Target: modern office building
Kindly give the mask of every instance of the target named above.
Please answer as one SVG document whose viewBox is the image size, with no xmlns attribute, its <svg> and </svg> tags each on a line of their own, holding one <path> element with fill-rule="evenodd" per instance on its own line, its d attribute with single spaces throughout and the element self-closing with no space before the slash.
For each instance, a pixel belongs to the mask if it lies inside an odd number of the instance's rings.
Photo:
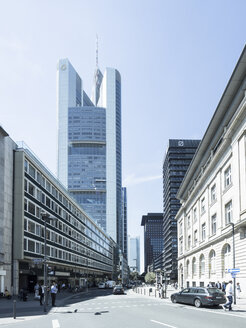
<svg viewBox="0 0 246 328">
<path fill-rule="evenodd" d="M 122 190 L 122 215 L 123 233 L 123 244 L 122 251 L 127 261 L 128 255 L 128 238 L 127 221 L 127 191 L 126 187 L 123 187 Z"/>
<path fill-rule="evenodd" d="M 148 266 L 152 264 L 155 258 L 159 256 L 163 250 L 163 213 L 148 213 L 147 215 L 143 215 L 141 224 L 144 228 L 144 269 L 146 273 L 148 270 Z"/>
<path fill-rule="evenodd" d="M 194 155 L 201 140 L 180 140 L 170 139 L 164 160 L 163 167 L 163 227 L 164 249 L 164 259 L 163 268 L 166 272 L 166 276 L 172 281 L 177 281 L 177 224 L 175 217 L 180 207 L 180 202 L 176 197 L 177 192 L 181 184 Z"/>
<path fill-rule="evenodd" d="M 83 89 L 81 78 L 67 59 L 63 59 L 58 62 L 57 73 L 57 99 L 58 121 L 58 177 L 88 214 L 118 243 L 121 249 L 123 245 L 122 201 L 121 154 L 121 78 L 119 72 L 112 68 L 106 68 L 104 75 L 97 67 L 95 72 L 92 98 L 92 102 Z"/>
<path fill-rule="evenodd" d="M 140 273 L 140 238 L 139 236 L 135 237 L 130 237 L 128 234 L 128 265 L 130 269 L 130 271 L 136 271 Z"/>
<path fill-rule="evenodd" d="M 63 281 L 72 286 L 77 285 L 83 285 L 86 280 L 104 279 L 106 277 L 112 277 L 113 271 L 113 250 L 115 243 L 86 213 L 75 201 L 68 192 L 61 184 L 24 144 L 20 144 L 14 154 L 14 220 L 13 225 L 14 229 L 13 244 L 13 284 L 14 292 L 17 293 L 21 287 L 32 291 L 34 283 L 44 279 L 42 260 L 44 256 L 44 223 L 40 212 L 44 212 L 56 220 L 47 221 L 47 246 L 46 251 L 48 264 L 52 272 L 52 278 L 58 281 Z"/>
<path fill-rule="evenodd" d="M 5 287 L 7 287 L 9 291 L 11 291 L 12 281 L 11 269 L 12 265 L 12 228 L 13 206 L 13 178 L 14 156 L 14 151 L 16 148 L 16 144 L 8 137 L 8 133 L 0 126 L 0 293 L 4 293 Z"/>
<path fill-rule="evenodd" d="M 180 287 L 197 286 L 205 286 L 211 281 L 212 283 L 232 280 L 231 269 L 238 269 L 233 283 L 240 282 L 243 297 L 246 296 L 246 178 L 246 79 L 246 47 L 245 47 L 225 89 L 213 116 L 203 137 L 202 141 L 181 185 L 177 195 L 178 199 L 182 202 L 182 206 L 177 214 L 176 219 L 178 223 L 178 279 Z"/>
</svg>

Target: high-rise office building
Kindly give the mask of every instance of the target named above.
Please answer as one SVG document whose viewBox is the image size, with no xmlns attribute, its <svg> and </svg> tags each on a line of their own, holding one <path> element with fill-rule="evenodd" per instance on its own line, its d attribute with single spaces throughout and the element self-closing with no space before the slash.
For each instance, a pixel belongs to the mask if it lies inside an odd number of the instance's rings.
<svg viewBox="0 0 246 328">
<path fill-rule="evenodd" d="M 180 207 L 180 203 L 176 196 L 178 190 L 182 182 L 186 172 L 201 140 L 177 140 L 171 139 L 169 141 L 163 165 L 163 226 L 164 248 L 164 260 L 163 267 L 170 280 L 177 281 L 177 258 L 178 254 L 177 249 L 177 224 L 175 217 Z"/>
<path fill-rule="evenodd" d="M 144 226 L 144 268 L 146 273 L 148 270 L 148 266 L 152 264 L 155 258 L 156 258 L 160 255 L 163 250 L 163 228 L 162 230 L 163 222 L 163 213 L 148 213 L 147 215 L 143 215 L 141 225 Z"/>
<path fill-rule="evenodd" d="M 73 195 L 76 200 L 85 210 L 119 245 L 122 250 L 123 240 L 122 207 L 121 164 L 121 78 L 119 72 L 112 68 L 106 68 L 104 75 L 97 66 L 95 73 L 92 97 L 91 101 L 83 89 L 82 80 L 71 64 L 67 59 L 63 59 L 58 62 L 57 74 L 58 135 L 58 177 Z"/>
<path fill-rule="evenodd" d="M 126 187 L 123 187 L 122 190 L 122 215 L 123 233 L 123 245 L 122 249 L 123 253 L 124 254 L 126 259 L 128 258 L 128 246 L 127 221 L 127 191 Z"/>
<path fill-rule="evenodd" d="M 131 271 L 135 271 L 140 272 L 140 238 L 139 236 L 135 237 L 132 237 L 128 236 L 128 264 Z"/>
</svg>

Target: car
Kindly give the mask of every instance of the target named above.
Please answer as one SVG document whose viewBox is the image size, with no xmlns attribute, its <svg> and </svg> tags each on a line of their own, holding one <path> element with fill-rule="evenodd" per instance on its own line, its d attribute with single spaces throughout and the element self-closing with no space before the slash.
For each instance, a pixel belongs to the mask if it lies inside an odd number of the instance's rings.
<svg viewBox="0 0 246 328">
<path fill-rule="evenodd" d="M 124 288 L 122 286 L 118 285 L 116 285 L 113 290 L 113 294 L 115 295 L 120 294 L 124 294 Z"/>
<path fill-rule="evenodd" d="M 189 287 L 191 288 L 186 288 L 179 292 L 172 294 L 170 298 L 173 303 L 182 303 L 194 305 L 199 308 L 199 307 L 204 306 L 218 306 L 222 304 L 226 303 L 226 298 L 224 292 L 217 288 L 211 287 Z"/>
<path fill-rule="evenodd" d="M 98 285 L 98 288 L 101 289 L 105 289 L 106 288 L 106 284 L 104 282 L 100 282 Z"/>
</svg>

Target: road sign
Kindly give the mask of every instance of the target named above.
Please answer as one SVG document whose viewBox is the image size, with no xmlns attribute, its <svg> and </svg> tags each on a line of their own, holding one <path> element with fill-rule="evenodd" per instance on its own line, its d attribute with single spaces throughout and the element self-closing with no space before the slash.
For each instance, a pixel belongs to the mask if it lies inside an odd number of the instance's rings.
<svg viewBox="0 0 246 328">
<path fill-rule="evenodd" d="M 231 277 L 234 278 L 236 278 L 236 274 L 238 273 L 231 273 Z"/>
<path fill-rule="evenodd" d="M 228 269 L 228 272 L 231 273 L 239 273 L 240 271 L 240 269 L 238 268 L 231 268 L 233 269 Z"/>
<path fill-rule="evenodd" d="M 44 260 L 43 258 L 35 258 L 31 260 L 36 264 L 42 263 Z"/>
</svg>

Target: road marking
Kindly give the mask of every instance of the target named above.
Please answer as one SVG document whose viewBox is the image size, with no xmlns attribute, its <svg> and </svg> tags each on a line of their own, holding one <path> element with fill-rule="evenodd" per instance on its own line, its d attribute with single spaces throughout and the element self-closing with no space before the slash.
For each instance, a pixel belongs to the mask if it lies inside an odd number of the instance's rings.
<svg viewBox="0 0 246 328">
<path fill-rule="evenodd" d="M 60 328 L 60 325 L 58 320 L 56 319 L 54 320 L 52 320 L 52 327 L 55 328 Z"/>
<path fill-rule="evenodd" d="M 158 321 L 152 320 L 150 320 L 150 321 L 164 326 L 172 328 L 177 328 L 177 327 L 163 323 Z"/>
</svg>

